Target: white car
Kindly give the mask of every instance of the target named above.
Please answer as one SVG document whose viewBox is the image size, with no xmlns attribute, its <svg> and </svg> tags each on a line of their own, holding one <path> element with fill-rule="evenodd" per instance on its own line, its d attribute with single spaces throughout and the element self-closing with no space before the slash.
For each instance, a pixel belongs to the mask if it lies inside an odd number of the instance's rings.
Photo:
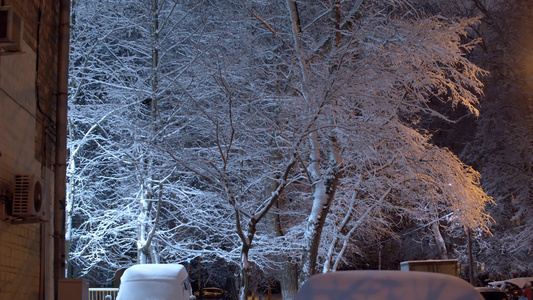
<svg viewBox="0 0 533 300">
<path fill-rule="evenodd" d="M 196 300 L 195 296 L 193 295 L 187 272 L 183 265 L 177 264 L 139 264 L 131 267 L 126 270 L 121 277 L 121 281 L 117 297 L 117 300 Z"/>
</svg>

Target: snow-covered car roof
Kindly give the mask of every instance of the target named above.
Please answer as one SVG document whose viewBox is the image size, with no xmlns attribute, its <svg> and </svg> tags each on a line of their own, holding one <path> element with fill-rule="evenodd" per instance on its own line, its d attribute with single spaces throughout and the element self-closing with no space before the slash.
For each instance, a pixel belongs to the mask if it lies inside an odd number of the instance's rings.
<svg viewBox="0 0 533 300">
<path fill-rule="evenodd" d="M 520 288 L 524 288 L 526 284 L 531 282 L 532 280 L 533 282 L 533 277 L 522 277 L 520 278 L 516 278 L 505 280 L 505 281 L 516 285 L 520 287 Z"/>
<path fill-rule="evenodd" d="M 342 300 L 346 299 L 355 300 L 371 299 L 376 300 L 406 299 L 415 300 L 483 300 L 481 294 L 469 283 L 457 277 L 449 275 L 429 272 L 403 271 L 340 271 L 335 273 L 318 274 L 309 278 L 298 291 L 296 300 Z"/>
<path fill-rule="evenodd" d="M 177 264 L 138 264 L 130 267 L 125 271 L 121 278 L 121 282 L 127 281 L 148 280 L 167 280 L 178 281 L 180 282 L 186 279 L 188 275 L 183 265 Z"/>
<path fill-rule="evenodd" d="M 504 283 L 510 283 L 515 285 L 521 288 L 524 288 L 526 284 L 531 282 L 533 281 L 533 277 L 521 277 L 517 278 L 514 278 L 501 281 L 498 281 L 490 282 L 487 284 L 491 286 L 502 287 Z"/>
</svg>

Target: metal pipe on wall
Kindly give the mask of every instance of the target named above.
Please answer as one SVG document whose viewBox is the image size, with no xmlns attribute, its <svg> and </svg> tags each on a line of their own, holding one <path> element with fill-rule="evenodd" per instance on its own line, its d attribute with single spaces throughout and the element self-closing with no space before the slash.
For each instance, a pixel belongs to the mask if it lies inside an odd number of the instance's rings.
<svg viewBox="0 0 533 300">
<path fill-rule="evenodd" d="M 68 74 L 69 52 L 70 22 L 70 0 L 59 0 L 59 6 L 58 49 L 57 90 L 56 123 L 56 132 L 54 186 L 54 261 L 53 266 L 54 272 L 54 298 L 58 299 L 58 292 L 59 280 L 65 278 L 65 215 L 66 193 L 66 173 L 67 151 L 67 130 L 68 96 Z"/>
</svg>

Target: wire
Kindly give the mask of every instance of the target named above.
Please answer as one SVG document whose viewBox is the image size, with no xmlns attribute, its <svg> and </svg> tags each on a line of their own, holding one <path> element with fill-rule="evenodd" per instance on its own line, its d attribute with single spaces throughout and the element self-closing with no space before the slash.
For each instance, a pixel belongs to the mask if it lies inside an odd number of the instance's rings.
<svg viewBox="0 0 533 300">
<path fill-rule="evenodd" d="M 7 96 L 10 99 L 18 106 L 28 113 L 32 118 L 36 120 L 36 122 L 40 123 L 41 125 L 46 126 L 46 124 L 45 124 L 36 117 L 36 115 L 35 115 L 24 106 L 21 104 L 9 94 L 4 91 L 3 91 Z"/>
<path fill-rule="evenodd" d="M 39 0 L 38 15 L 37 29 L 36 38 L 36 57 L 35 70 L 36 74 L 35 81 L 35 91 L 37 103 L 37 108 L 42 116 L 46 118 L 49 124 L 53 126 L 54 122 L 52 118 L 44 112 L 41 106 L 40 96 L 39 89 L 39 75 L 40 53 L 40 33 L 42 18 L 42 6 L 43 0 Z M 46 124 L 40 123 L 44 126 Z"/>
</svg>

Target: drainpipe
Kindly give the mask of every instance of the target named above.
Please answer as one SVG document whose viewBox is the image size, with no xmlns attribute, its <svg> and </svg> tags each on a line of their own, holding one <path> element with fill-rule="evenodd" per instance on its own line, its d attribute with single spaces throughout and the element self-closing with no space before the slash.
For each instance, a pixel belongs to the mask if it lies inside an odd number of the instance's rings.
<svg viewBox="0 0 533 300">
<path fill-rule="evenodd" d="M 53 231 L 54 245 L 54 259 L 53 263 L 54 283 L 54 299 L 58 299 L 58 294 L 59 280 L 65 278 L 65 215 L 66 193 L 66 173 L 67 151 L 67 118 L 68 96 L 68 72 L 69 50 L 70 22 L 70 0 L 59 0 L 60 8 L 58 34 L 58 58 L 57 81 L 56 131 L 55 158 L 54 187 L 54 227 Z"/>
</svg>

